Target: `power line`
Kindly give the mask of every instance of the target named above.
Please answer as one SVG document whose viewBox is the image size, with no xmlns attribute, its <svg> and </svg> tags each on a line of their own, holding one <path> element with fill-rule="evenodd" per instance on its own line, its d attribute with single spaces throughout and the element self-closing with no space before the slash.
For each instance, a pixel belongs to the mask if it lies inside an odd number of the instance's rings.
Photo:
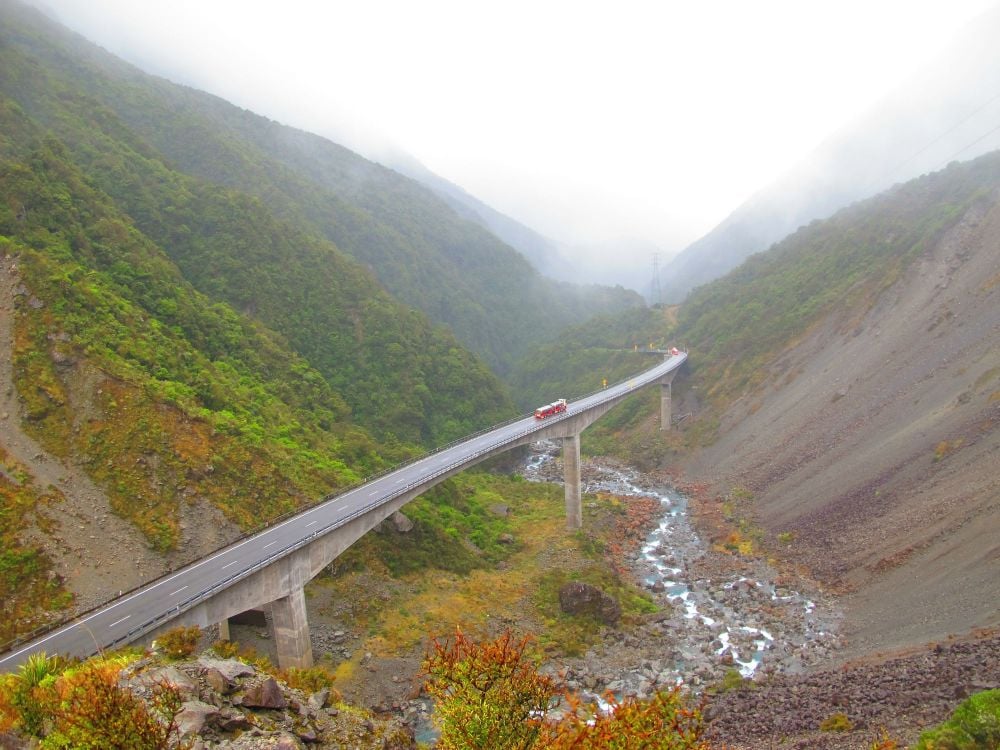
<svg viewBox="0 0 1000 750">
<path fill-rule="evenodd" d="M 946 163 L 950 162 L 962 153 L 978 143 L 994 133 L 1000 130 L 1000 125 L 997 125 L 985 134 L 968 144 L 957 152 L 946 161 Z"/>
<path fill-rule="evenodd" d="M 884 179 L 889 179 L 898 172 L 905 166 L 959 128 L 1000 98 L 1000 92 L 982 104 L 961 120 L 939 135 L 916 152 L 898 164 L 887 172 Z M 960 153 L 976 143 L 970 144 L 957 153 Z M 950 162 L 955 157 L 953 156 L 944 163 Z"/>
</svg>

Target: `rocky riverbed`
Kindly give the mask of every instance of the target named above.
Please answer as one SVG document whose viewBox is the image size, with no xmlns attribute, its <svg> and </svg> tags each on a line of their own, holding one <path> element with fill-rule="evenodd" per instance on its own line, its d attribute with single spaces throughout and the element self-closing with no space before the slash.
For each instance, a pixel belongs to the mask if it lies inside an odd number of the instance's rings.
<svg viewBox="0 0 1000 750">
<path fill-rule="evenodd" d="M 630 562 L 631 575 L 648 590 L 661 611 L 649 616 L 634 629 L 606 629 L 602 642 L 581 657 L 550 664 L 545 669 L 564 676 L 569 687 L 596 698 L 606 692 L 647 697 L 657 690 L 681 683 L 697 692 L 720 683 L 728 673 L 749 679 L 778 672 L 795 673 L 828 658 L 840 642 L 836 632 L 839 616 L 832 603 L 817 590 L 803 591 L 804 581 L 791 582 L 763 560 L 743 557 L 714 549 L 698 535 L 688 516 L 686 498 L 671 487 L 665 477 L 642 475 L 629 468 L 604 460 L 585 462 L 582 472 L 585 493 L 606 492 L 625 499 L 651 496 L 661 504 L 660 518 L 644 539 L 635 539 Z M 539 481 L 560 481 L 562 472 L 556 444 L 537 444 L 524 470 L 526 478 Z"/>
</svg>

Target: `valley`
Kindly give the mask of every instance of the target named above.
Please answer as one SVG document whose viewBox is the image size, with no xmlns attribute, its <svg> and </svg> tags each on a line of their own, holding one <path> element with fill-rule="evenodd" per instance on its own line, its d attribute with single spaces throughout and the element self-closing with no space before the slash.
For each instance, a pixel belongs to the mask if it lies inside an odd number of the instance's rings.
<svg viewBox="0 0 1000 750">
<path fill-rule="evenodd" d="M 488 650 L 509 635 L 530 643 L 520 676 L 547 701 L 505 724 L 517 728 L 546 712 L 559 733 L 577 718 L 605 719 L 627 739 L 673 686 L 703 708 L 706 747 L 897 750 L 946 718 L 962 700 L 1000 687 L 1000 151 L 949 164 L 848 205 L 837 191 L 749 202 L 683 255 L 682 304 L 649 304 L 634 290 L 550 279 L 511 243 L 525 242 L 551 264 L 562 250 L 421 166 L 402 174 L 332 142 L 131 66 L 18 0 L 0 1 L 0 641 L 12 642 L 203 557 L 254 529 L 274 536 L 222 552 L 212 581 L 149 596 L 164 619 L 187 605 L 201 630 L 114 652 L 97 669 L 145 700 L 170 638 L 191 638 L 185 698 L 226 704 L 195 746 L 238 750 L 335 744 L 348 734 L 359 749 L 386 750 L 373 727 L 403 728 L 396 750 L 431 740 L 460 683 L 440 688 L 434 702 L 425 685 L 428 649 L 461 633 Z M 29 700 L 78 672 L 48 661 L 0 679 L 0 747 L 57 746 Z M 237 655 L 299 694 L 240 708 L 250 686 L 204 666 Z M 101 623 L 116 644 L 158 623 L 122 612 Z M 619 712 L 575 715 L 562 688 L 599 705 L 634 698 Z M 233 582 L 242 587 L 222 612 L 194 599 Z M 840 174 L 860 196 L 863 170 L 846 164 Z M 253 577 L 285 553 L 276 583 Z M 233 642 L 216 641 L 231 609 Z"/>
</svg>

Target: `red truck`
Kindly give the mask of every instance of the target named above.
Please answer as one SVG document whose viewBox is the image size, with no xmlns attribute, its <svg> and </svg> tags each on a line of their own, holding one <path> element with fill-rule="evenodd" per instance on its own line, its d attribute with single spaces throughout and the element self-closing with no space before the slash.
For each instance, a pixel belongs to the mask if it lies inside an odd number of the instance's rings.
<svg viewBox="0 0 1000 750">
<path fill-rule="evenodd" d="M 537 408 L 534 413 L 535 419 L 542 419 L 566 411 L 567 407 L 567 403 L 566 399 L 560 399 L 547 405 Z"/>
</svg>

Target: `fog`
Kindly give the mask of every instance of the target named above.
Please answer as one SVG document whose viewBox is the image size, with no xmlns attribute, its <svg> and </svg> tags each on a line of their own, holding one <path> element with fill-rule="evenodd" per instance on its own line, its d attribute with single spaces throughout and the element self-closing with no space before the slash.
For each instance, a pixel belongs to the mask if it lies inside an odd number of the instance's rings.
<svg viewBox="0 0 1000 750">
<path fill-rule="evenodd" d="M 946 47 L 953 35 L 993 4 L 987 0 L 849 0 L 824 4 L 785 0 L 701 3 L 504 2 L 369 0 L 363 3 L 241 0 L 44 0 L 39 7 L 101 46 L 148 71 L 209 92 L 284 123 L 316 132 L 391 166 L 393 154 L 405 153 L 485 202 L 552 239 L 584 266 L 620 268 L 636 287 L 658 251 L 662 261 L 713 228 L 750 195 L 788 171 L 826 139 L 858 118 Z"/>
</svg>

